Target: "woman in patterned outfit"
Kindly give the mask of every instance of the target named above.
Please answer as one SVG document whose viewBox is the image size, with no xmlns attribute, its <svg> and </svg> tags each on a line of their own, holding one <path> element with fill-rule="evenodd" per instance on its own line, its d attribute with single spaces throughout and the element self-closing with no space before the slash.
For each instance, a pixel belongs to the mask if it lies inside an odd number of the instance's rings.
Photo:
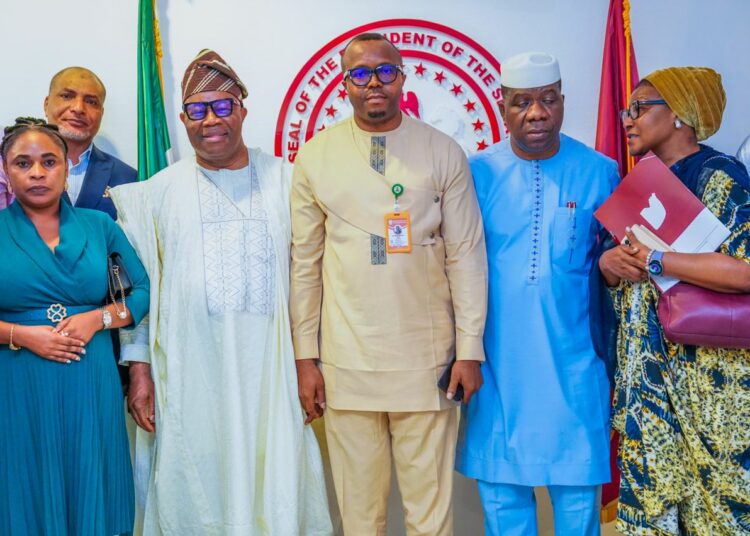
<svg viewBox="0 0 750 536">
<path fill-rule="evenodd" d="M 622 474 L 617 528 L 628 535 L 695 535 L 750 534 L 750 350 L 685 346 L 665 340 L 657 315 L 659 292 L 648 278 L 645 264 L 649 249 L 629 234 L 631 245 L 619 245 L 601 256 L 600 269 L 610 287 L 618 320 L 617 367 L 615 378 L 614 425 L 620 435 L 619 460 Z M 665 274 L 714 291 L 750 293 L 750 180 L 743 164 L 699 142 L 718 131 L 725 102 L 720 76 L 709 68 L 664 68 L 645 77 L 632 94 L 629 110 L 622 113 L 631 154 L 640 155 L 652 150 L 703 203 L 729 228 L 731 234 L 716 253 L 690 254 L 666 253 L 662 260 Z"/>
</svg>

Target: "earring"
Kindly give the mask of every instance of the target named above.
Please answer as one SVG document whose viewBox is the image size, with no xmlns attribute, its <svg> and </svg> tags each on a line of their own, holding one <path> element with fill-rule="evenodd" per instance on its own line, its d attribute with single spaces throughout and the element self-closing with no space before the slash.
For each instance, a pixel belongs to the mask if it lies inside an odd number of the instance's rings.
<svg viewBox="0 0 750 536">
<path fill-rule="evenodd" d="M 674 124 L 676 129 L 680 129 L 682 126 L 681 120 L 677 119 Z"/>
</svg>

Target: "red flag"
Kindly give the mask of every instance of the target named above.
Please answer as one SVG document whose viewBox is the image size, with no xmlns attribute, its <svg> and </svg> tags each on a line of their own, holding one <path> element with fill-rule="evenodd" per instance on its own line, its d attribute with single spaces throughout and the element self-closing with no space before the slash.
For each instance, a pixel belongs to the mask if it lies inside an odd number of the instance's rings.
<svg viewBox="0 0 750 536">
<path fill-rule="evenodd" d="M 610 5 L 605 34 L 597 129 L 595 146 L 597 150 L 617 161 L 623 178 L 634 166 L 634 159 L 629 155 L 624 131 L 618 113 L 627 107 L 630 94 L 639 80 L 630 30 L 630 0 L 610 0 Z"/>
<path fill-rule="evenodd" d="M 619 116 L 620 110 L 627 108 L 630 95 L 639 80 L 630 29 L 630 0 L 610 0 L 610 4 L 605 34 L 596 139 L 596 149 L 618 162 L 620 174 L 623 178 L 635 165 L 634 158 L 629 155 L 625 133 Z M 612 482 L 602 487 L 602 502 L 601 521 L 606 522 L 614 520 L 616 516 L 620 477 L 616 462 L 617 457 L 618 435 L 612 430 L 610 446 L 610 462 L 612 473 Z"/>
</svg>

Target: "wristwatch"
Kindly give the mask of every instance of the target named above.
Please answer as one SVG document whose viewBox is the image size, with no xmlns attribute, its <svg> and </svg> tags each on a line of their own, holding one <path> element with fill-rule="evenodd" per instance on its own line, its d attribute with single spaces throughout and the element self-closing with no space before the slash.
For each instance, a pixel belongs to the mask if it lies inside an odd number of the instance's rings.
<svg viewBox="0 0 750 536">
<path fill-rule="evenodd" d="M 102 310 L 102 316 L 103 328 L 105 329 L 109 329 L 112 323 L 113 319 L 112 315 L 108 309 L 104 308 Z"/>
<path fill-rule="evenodd" d="M 647 270 L 651 276 L 658 276 L 662 274 L 664 270 L 662 260 L 665 252 L 655 250 L 651 250 L 648 255 L 646 263 Z"/>
</svg>

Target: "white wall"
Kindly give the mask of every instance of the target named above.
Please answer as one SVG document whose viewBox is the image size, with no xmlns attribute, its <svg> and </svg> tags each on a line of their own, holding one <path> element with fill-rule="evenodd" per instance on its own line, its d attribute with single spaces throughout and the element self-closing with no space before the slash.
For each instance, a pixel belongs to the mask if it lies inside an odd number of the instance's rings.
<svg viewBox="0 0 750 536">
<path fill-rule="evenodd" d="M 448 25 L 472 37 L 500 59 L 525 50 L 544 50 L 556 54 L 561 62 L 566 103 L 565 132 L 592 144 L 595 133 L 604 26 L 608 0 L 467 0 L 463 3 L 434 0 L 381 0 L 377 3 L 339 0 L 299 1 L 159 0 L 159 12 L 166 55 L 164 65 L 169 120 L 177 155 L 189 154 L 189 145 L 177 117 L 180 105 L 179 86 L 185 66 L 202 47 L 216 48 L 236 69 L 250 90 L 249 113 L 245 128 L 247 143 L 272 151 L 276 118 L 287 87 L 306 60 L 330 39 L 351 28 L 372 21 L 397 17 L 420 18 Z M 40 115 L 49 77 L 59 69 L 72 63 L 87 66 L 99 74 L 109 91 L 99 143 L 133 165 L 136 160 L 136 0 L 2 0 L 0 11 L 0 33 L 4 47 L 0 125 L 8 124 L 18 115 Z M 711 4 L 697 0 L 632 0 L 633 36 L 641 75 L 664 66 L 697 64 L 710 65 L 722 73 L 729 100 L 721 131 L 709 142 L 722 151 L 733 153 L 750 130 L 750 101 L 745 94 L 750 82 L 747 53 L 750 48 L 750 2 L 739 0 L 717 0 Z"/>
</svg>

